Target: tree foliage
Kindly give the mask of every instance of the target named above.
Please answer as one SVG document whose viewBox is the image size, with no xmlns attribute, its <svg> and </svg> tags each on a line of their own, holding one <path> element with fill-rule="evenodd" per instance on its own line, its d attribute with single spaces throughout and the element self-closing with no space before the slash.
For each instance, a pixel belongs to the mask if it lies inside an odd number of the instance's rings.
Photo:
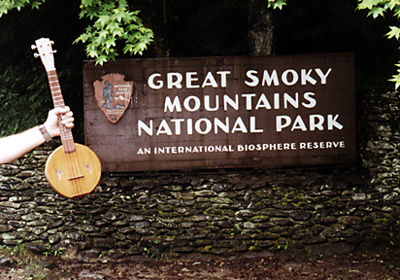
<svg viewBox="0 0 400 280">
<path fill-rule="evenodd" d="M 80 18 L 88 18 L 92 23 L 86 28 L 85 32 L 76 39 L 75 43 L 81 42 L 86 43 L 86 52 L 88 57 L 95 59 L 96 63 L 101 64 L 110 60 L 114 60 L 118 56 L 117 49 L 117 40 L 124 41 L 123 53 L 136 54 L 142 55 L 144 50 L 146 50 L 148 45 L 153 41 L 153 33 L 151 29 L 145 27 L 138 15 L 140 11 L 130 11 L 126 0 L 82 0 L 80 7 L 81 9 Z M 0 0 L 0 17 L 13 9 L 19 10 L 27 5 L 33 8 L 39 8 L 46 0 Z"/>
<path fill-rule="evenodd" d="M 7 13 L 11 10 L 16 8 L 19 12 L 23 7 L 27 6 L 31 6 L 33 8 L 39 8 L 40 5 L 46 1 L 44 0 L 32 0 L 34 1 L 26 0 L 1 0 L 0 3 L 0 17 Z"/>
<path fill-rule="evenodd" d="M 141 56 L 153 40 L 154 35 L 152 30 L 144 26 L 138 15 L 140 11 L 130 11 L 126 0 L 81 0 L 81 7 L 80 18 L 88 18 L 92 22 L 86 29 L 73 43 L 86 43 L 86 53 L 89 58 L 95 59 L 96 63 L 101 65 L 110 60 L 114 60 L 118 56 L 117 45 L 118 40 L 123 41 L 123 53 L 133 55 L 140 54 Z M 46 0 L 0 0 L 0 17 L 13 9 L 21 10 L 24 6 L 30 6 L 33 8 L 39 8 Z M 285 0 L 266 0 L 270 9 L 281 9 L 287 4 Z"/>
<path fill-rule="evenodd" d="M 365 9 L 369 10 L 368 15 L 373 17 L 375 19 L 379 17 L 384 17 L 386 12 L 391 12 L 393 17 L 400 21 L 400 0 L 358 0 L 358 9 L 361 10 Z M 396 26 L 389 26 L 390 30 L 386 35 L 389 38 L 394 38 L 400 42 L 400 27 Z M 395 83 L 396 90 L 400 85 L 400 62 L 396 65 L 398 68 L 397 75 L 393 75 L 392 79 L 389 80 Z"/>
<path fill-rule="evenodd" d="M 142 55 L 144 50 L 146 50 L 148 45 L 153 41 L 153 33 L 151 29 L 145 27 L 138 15 L 140 11 L 129 11 L 128 3 L 124 0 L 111 0 L 107 1 L 93 0 L 82 0 L 80 18 L 88 17 L 91 20 L 95 20 L 93 24 L 87 27 L 85 32 L 76 39 L 75 43 L 80 42 L 87 43 L 86 50 L 88 57 L 94 58 L 98 64 L 102 64 L 110 59 L 114 60 L 118 54 L 116 50 L 117 44 L 117 40 L 124 40 L 123 53 L 136 54 Z"/>
</svg>

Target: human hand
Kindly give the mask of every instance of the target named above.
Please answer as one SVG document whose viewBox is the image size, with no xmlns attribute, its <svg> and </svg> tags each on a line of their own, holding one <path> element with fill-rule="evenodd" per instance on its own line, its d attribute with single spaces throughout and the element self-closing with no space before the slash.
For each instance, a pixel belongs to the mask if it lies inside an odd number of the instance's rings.
<svg viewBox="0 0 400 280">
<path fill-rule="evenodd" d="M 58 107 L 53 109 L 49 111 L 47 119 L 44 124 L 47 130 L 51 137 L 59 136 L 60 132 L 58 124 L 58 117 L 60 114 L 61 118 L 61 123 L 67 127 L 68 128 L 72 129 L 74 126 L 73 120 L 74 122 L 73 114 L 69 107 L 65 106 L 66 107 Z"/>
</svg>

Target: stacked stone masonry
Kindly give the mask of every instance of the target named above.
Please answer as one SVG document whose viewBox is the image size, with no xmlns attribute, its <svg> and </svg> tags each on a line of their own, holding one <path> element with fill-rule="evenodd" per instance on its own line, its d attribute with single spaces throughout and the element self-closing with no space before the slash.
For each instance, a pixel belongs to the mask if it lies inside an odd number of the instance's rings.
<svg viewBox="0 0 400 280">
<path fill-rule="evenodd" d="M 392 243 L 398 234 L 398 216 L 400 189 L 398 185 L 400 164 L 398 159 L 400 106 L 397 93 L 384 93 L 372 97 L 380 102 L 363 104 L 372 113 L 362 125 L 360 145 L 360 166 L 355 168 L 267 171 L 232 171 L 224 173 L 183 173 L 179 174 L 151 173 L 136 174 L 132 177 L 104 175 L 94 192 L 80 199 L 68 199 L 60 196 L 49 186 L 44 175 L 44 164 L 57 143 L 42 146 L 13 163 L 0 165 L 0 242 L 5 245 L 27 244 L 32 250 L 56 252 L 62 247 L 66 256 L 87 259 L 103 256 L 116 259 L 142 254 L 156 257 L 169 256 L 181 256 L 188 253 L 222 255 L 276 251 L 292 248 L 306 250 L 313 254 L 338 254 L 350 252 L 360 247 L 371 246 L 385 242 Z"/>
</svg>

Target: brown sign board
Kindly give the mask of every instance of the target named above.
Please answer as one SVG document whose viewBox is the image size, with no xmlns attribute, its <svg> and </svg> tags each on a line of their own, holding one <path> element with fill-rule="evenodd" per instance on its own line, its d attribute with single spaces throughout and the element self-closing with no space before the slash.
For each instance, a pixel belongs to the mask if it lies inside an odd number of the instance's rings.
<svg viewBox="0 0 400 280">
<path fill-rule="evenodd" d="M 355 92 L 354 77 L 354 56 L 350 54 L 314 54 L 310 55 L 290 55 L 286 56 L 167 58 L 117 60 L 100 66 L 91 61 L 85 62 L 83 71 L 85 122 L 85 143 L 99 155 L 104 171 L 109 172 L 235 168 L 263 168 L 296 167 L 330 165 L 348 165 L 356 162 Z M 95 96 L 104 90 L 107 75 L 122 77 L 121 83 L 132 82 L 133 93 L 128 107 L 115 123 L 105 117 Z M 119 87 L 115 81 L 113 87 Z"/>
</svg>

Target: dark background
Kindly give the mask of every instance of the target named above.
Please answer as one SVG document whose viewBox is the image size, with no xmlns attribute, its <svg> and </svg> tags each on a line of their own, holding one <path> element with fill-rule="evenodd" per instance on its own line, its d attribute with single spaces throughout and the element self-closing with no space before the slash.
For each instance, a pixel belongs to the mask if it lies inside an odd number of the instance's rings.
<svg viewBox="0 0 400 280">
<path fill-rule="evenodd" d="M 55 57 L 55 61 L 66 104 L 73 108 L 76 118 L 75 138 L 79 143 L 83 140 L 83 129 L 82 64 L 86 57 L 83 43 L 72 44 L 90 22 L 79 19 L 79 1 L 52 0 L 47 2 L 38 10 L 32 10 L 28 7 L 19 12 L 14 10 L 0 19 L 0 127 L 0 131 L 3 135 L 11 129 L 17 131 L 44 120 L 48 109 L 53 108 L 48 89 L 46 74 L 40 60 L 35 60 L 30 47 L 37 38 L 48 37 L 55 42 L 54 48 L 58 51 Z M 274 28 L 274 54 L 328 53 L 351 52 L 355 54 L 356 64 L 356 80 L 357 98 L 364 96 L 365 91 L 372 88 L 386 90 L 394 88 L 394 84 L 387 81 L 396 71 L 395 63 L 399 60 L 398 42 L 394 39 L 386 39 L 385 34 L 390 30 L 388 25 L 396 25 L 396 21 L 389 15 L 384 18 L 375 19 L 367 16 L 367 11 L 356 11 L 357 0 L 301 0 L 289 1 L 282 11 L 276 10 L 273 16 Z M 215 1 L 211 0 L 139 0 L 132 4 L 131 10 L 138 9 L 142 11 L 140 15 L 146 26 L 152 28 L 155 34 L 155 41 L 145 53 L 144 57 L 155 57 L 161 53 L 174 57 L 248 55 L 248 1 L 230 0 Z"/>
</svg>

